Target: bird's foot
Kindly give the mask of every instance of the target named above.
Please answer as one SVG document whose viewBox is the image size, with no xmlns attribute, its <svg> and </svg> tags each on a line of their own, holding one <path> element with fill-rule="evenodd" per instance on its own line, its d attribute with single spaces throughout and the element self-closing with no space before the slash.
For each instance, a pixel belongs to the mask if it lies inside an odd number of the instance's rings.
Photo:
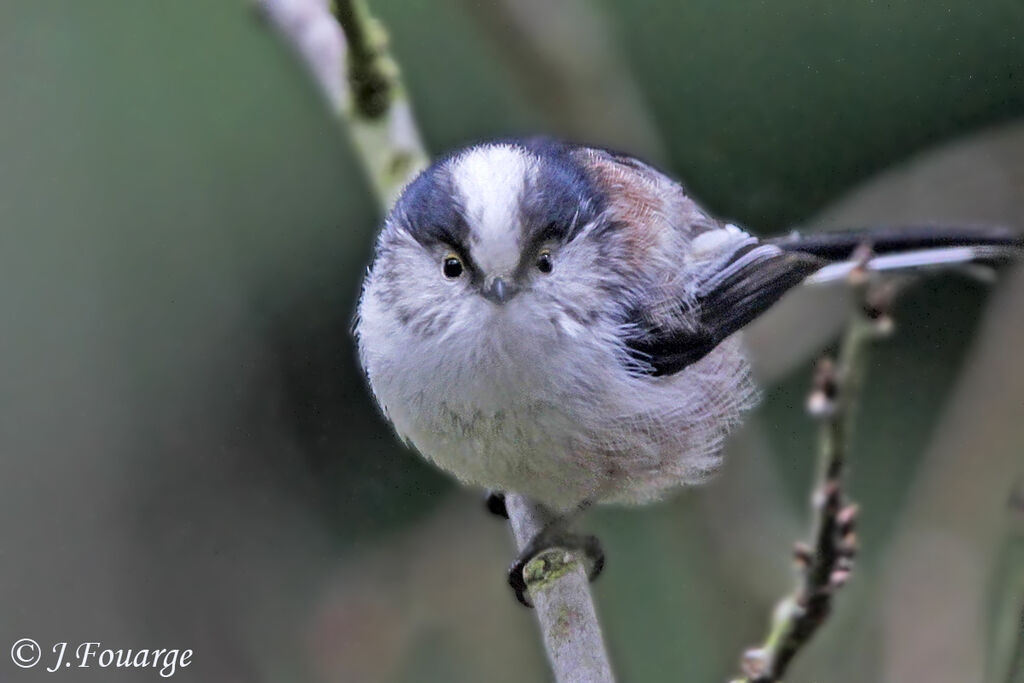
<svg viewBox="0 0 1024 683">
<path fill-rule="evenodd" d="M 544 552 L 552 549 L 559 548 L 578 553 L 585 560 L 588 579 L 593 582 L 601 573 L 605 565 L 605 555 L 600 542 L 596 536 L 569 533 L 561 529 L 543 531 L 535 536 L 528 546 L 522 551 L 508 572 L 508 581 L 513 590 L 518 601 L 525 606 L 532 609 L 533 605 L 528 596 L 528 587 L 524 571 L 529 563 Z"/>
<path fill-rule="evenodd" d="M 505 494 L 497 491 L 488 491 L 484 501 L 486 509 L 492 514 L 501 518 L 508 519 L 508 513 L 505 501 Z"/>
</svg>

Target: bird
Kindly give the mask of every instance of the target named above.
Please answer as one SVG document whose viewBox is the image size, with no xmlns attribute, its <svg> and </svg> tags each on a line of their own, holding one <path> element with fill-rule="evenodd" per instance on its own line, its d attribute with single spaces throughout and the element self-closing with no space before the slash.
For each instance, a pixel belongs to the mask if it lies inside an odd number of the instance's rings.
<svg viewBox="0 0 1024 683">
<path fill-rule="evenodd" d="M 644 161 L 620 152 L 543 137 L 480 142 L 441 157 L 408 184 L 384 220 L 361 291 L 354 324 L 359 360 L 374 398 L 399 437 L 428 460 L 470 486 L 526 496 L 561 519 L 596 503 L 645 504 L 681 487 L 704 483 L 721 468 L 725 441 L 757 403 L 758 391 L 742 346 L 740 330 L 805 280 L 839 279 L 857 265 L 852 260 L 859 246 L 872 248 L 868 269 L 918 268 L 1016 257 L 1024 247 L 1020 236 L 1002 228 L 977 230 L 924 227 L 785 236 L 767 241 L 702 209 L 680 183 Z M 551 539 L 536 539 L 533 551 Z"/>
</svg>

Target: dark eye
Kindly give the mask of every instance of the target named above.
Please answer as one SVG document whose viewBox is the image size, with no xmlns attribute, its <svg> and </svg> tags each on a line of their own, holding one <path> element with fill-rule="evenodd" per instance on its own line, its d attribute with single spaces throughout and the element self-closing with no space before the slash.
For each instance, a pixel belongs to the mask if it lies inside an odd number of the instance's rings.
<svg viewBox="0 0 1024 683">
<path fill-rule="evenodd" d="M 442 269 L 444 276 L 450 279 L 456 279 L 462 275 L 464 268 L 461 260 L 456 254 L 449 254 L 443 259 Z"/>
<path fill-rule="evenodd" d="M 553 265 L 550 251 L 544 249 L 538 256 L 536 263 L 536 266 L 540 272 L 547 274 L 551 272 L 553 268 Z"/>
</svg>

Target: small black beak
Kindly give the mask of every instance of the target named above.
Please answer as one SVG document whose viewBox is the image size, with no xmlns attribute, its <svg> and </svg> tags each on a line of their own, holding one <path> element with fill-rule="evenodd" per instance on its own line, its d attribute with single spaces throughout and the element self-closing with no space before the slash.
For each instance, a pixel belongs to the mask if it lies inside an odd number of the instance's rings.
<svg viewBox="0 0 1024 683">
<path fill-rule="evenodd" d="M 514 285 L 509 285 L 501 278 L 497 278 L 488 286 L 483 291 L 483 296 L 487 299 L 498 304 L 503 304 L 510 300 L 516 293 L 516 289 Z"/>
</svg>

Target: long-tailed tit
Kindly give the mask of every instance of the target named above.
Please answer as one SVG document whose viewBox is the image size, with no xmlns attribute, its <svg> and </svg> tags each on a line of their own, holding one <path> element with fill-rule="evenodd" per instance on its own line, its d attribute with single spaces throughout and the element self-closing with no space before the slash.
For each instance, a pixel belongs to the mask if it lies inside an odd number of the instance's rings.
<svg viewBox="0 0 1024 683">
<path fill-rule="evenodd" d="M 374 395 L 398 434 L 427 458 L 465 482 L 498 491 L 522 493 L 559 514 L 600 502 L 645 503 L 681 485 L 703 482 L 721 466 L 723 442 L 755 402 L 757 394 L 736 333 L 804 279 L 841 277 L 855 248 L 867 239 L 878 255 L 867 267 L 885 269 L 995 258 L 1021 249 L 1021 237 L 998 231 L 953 233 L 927 229 L 863 234 L 833 233 L 764 241 L 706 214 L 676 182 L 636 158 L 547 139 L 478 144 L 441 159 L 409 184 L 385 221 L 362 292 L 356 327 L 360 357 Z"/>
</svg>

